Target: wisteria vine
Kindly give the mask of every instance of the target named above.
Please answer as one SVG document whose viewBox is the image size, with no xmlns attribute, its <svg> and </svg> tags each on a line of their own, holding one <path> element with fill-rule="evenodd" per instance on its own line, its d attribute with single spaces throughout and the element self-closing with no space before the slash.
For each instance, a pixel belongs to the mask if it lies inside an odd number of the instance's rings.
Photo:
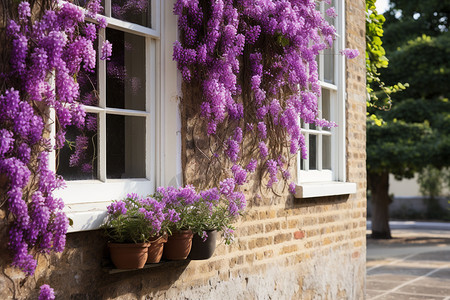
<svg viewBox="0 0 450 300">
<path fill-rule="evenodd" d="M 240 185 L 246 181 L 247 172 L 253 172 L 258 168 L 268 173 L 267 187 L 272 187 L 282 177 L 287 183 L 291 177 L 289 170 L 291 158 L 299 151 L 304 159 L 308 155 L 299 120 L 322 127 L 333 127 L 337 124 L 318 118 L 317 100 L 321 92 L 316 58 L 326 47 L 331 47 L 336 34 L 335 28 L 328 23 L 316 7 L 318 0 L 215 0 L 177 0 L 174 6 L 174 12 L 177 16 L 181 39 L 174 44 L 174 58 L 187 86 L 199 86 L 201 92 L 200 115 L 207 123 L 206 133 L 220 145 L 207 158 L 212 161 L 222 153 L 231 162 L 234 181 Z M 350 58 L 358 55 L 357 50 L 343 49 L 341 53 Z M 325 13 L 330 17 L 337 17 L 334 8 L 330 6 Z M 291 181 L 289 188 L 291 193 L 295 193 L 295 184 Z M 220 125 L 225 134 L 218 130 Z M 324 0 L 329 6 L 331 1 Z M 250 154 L 251 159 L 244 159 Z"/>
<path fill-rule="evenodd" d="M 12 266 L 18 267 L 28 275 L 32 275 L 36 268 L 35 253 L 63 252 L 69 221 L 63 210 L 64 204 L 62 200 L 53 196 L 54 190 L 64 187 L 64 180 L 50 169 L 49 152 L 63 148 L 67 126 L 75 126 L 80 129 L 85 128 L 85 112 L 81 104 L 79 84 L 76 79 L 80 72 L 93 72 L 96 66 L 96 52 L 94 45 L 99 28 L 106 28 L 106 20 L 97 14 L 102 8 L 99 0 L 92 0 L 87 3 L 86 10 L 68 2 L 61 2 L 54 0 L 51 8 L 45 11 L 40 18 L 33 20 L 29 2 L 21 2 L 18 6 L 18 18 L 9 20 L 7 27 L 7 34 L 11 42 L 10 51 L 10 70 L 8 74 L 2 74 L 8 88 L 0 97 L 0 174 L 4 179 L 5 199 L 12 222 L 9 233 L 9 246 L 13 254 Z M 110 46 L 106 42 L 103 53 L 105 60 L 110 54 Z M 51 125 L 56 127 L 55 138 L 51 137 Z M 88 15 L 97 25 L 85 22 Z M 56 117 L 51 119 L 50 110 L 54 110 Z"/>
</svg>

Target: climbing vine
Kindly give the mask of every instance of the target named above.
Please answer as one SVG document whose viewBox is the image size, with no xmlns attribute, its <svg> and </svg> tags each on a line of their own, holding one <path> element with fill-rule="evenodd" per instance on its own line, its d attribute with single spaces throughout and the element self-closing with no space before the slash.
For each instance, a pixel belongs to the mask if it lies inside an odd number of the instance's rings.
<svg viewBox="0 0 450 300">
<path fill-rule="evenodd" d="M 11 13 L 6 28 L 6 38 L 9 43 L 9 69 L 2 72 L 2 93 L 0 97 L 0 172 L 3 203 L 7 205 L 8 219 L 11 223 L 9 231 L 9 246 L 13 254 L 12 265 L 19 268 L 28 275 L 32 275 L 36 268 L 35 253 L 60 252 L 64 250 L 69 220 L 63 211 L 64 202 L 53 195 L 54 190 L 64 187 L 64 180 L 50 168 L 49 153 L 64 146 L 67 126 L 75 126 L 80 129 L 84 129 L 86 125 L 79 84 L 77 78 L 81 72 L 93 72 L 96 66 L 96 52 L 93 45 L 97 37 L 98 28 L 106 28 L 106 19 L 96 16 L 102 8 L 99 0 L 92 0 L 86 4 L 86 10 L 68 2 L 47 1 L 40 14 L 33 14 L 29 1 L 15 5 L 11 4 L 10 10 L 17 7 L 17 13 Z M 110 45 L 106 42 L 102 50 L 104 59 L 110 55 Z M 86 17 L 91 18 L 92 22 L 86 23 Z M 53 138 L 52 128 L 56 128 Z M 55 117 L 51 118 L 53 110 Z"/>
<path fill-rule="evenodd" d="M 301 128 L 301 121 L 321 127 L 333 127 L 337 124 L 318 118 L 317 100 L 321 92 L 316 57 L 326 48 L 332 46 L 337 31 L 316 8 L 317 0 L 280 0 L 276 1 L 222 0 L 214 1 L 200 0 L 190 1 L 180 0 L 175 3 L 174 12 L 179 18 L 180 40 L 174 44 L 174 57 L 185 83 L 187 94 L 196 89 L 200 90 L 196 112 L 206 124 L 205 131 L 196 133 L 203 139 L 204 134 L 210 138 L 208 151 L 201 151 L 211 165 L 231 166 L 232 175 L 238 186 L 244 183 L 248 173 L 258 169 L 260 174 L 268 174 L 266 185 L 269 189 L 281 180 L 289 184 L 289 189 L 293 194 L 296 188 L 289 171 L 292 160 L 300 150 L 303 159 L 308 154 Z M 325 1 L 327 6 L 326 13 L 331 19 L 337 16 L 329 1 Z M 341 53 L 350 58 L 358 56 L 357 50 L 342 49 Z M 184 95 L 184 102 L 190 95 Z M 230 164 L 222 164 L 225 159 Z"/>
</svg>

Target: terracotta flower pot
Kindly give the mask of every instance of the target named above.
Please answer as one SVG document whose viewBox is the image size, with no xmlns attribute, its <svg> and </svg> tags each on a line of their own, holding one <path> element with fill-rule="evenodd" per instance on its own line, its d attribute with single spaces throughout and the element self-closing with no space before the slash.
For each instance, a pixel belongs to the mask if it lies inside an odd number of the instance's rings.
<svg viewBox="0 0 450 300">
<path fill-rule="evenodd" d="M 123 243 L 107 243 L 110 250 L 111 259 L 115 266 L 119 269 L 136 269 L 143 268 L 147 260 L 149 243 L 129 243 L 131 244 Z"/>
<path fill-rule="evenodd" d="M 191 251 L 188 257 L 193 260 L 203 260 L 208 259 L 212 256 L 214 252 L 216 247 L 217 231 L 215 230 L 206 230 L 207 236 L 206 240 L 202 240 L 204 239 L 196 233 L 193 238 Z"/>
<path fill-rule="evenodd" d="M 191 249 L 192 243 L 193 234 L 191 230 L 183 230 L 181 231 L 175 232 L 169 237 L 167 242 L 164 247 L 163 257 L 169 260 L 183 260 L 187 258 Z"/>
<path fill-rule="evenodd" d="M 159 263 L 161 259 L 163 253 L 164 245 L 167 241 L 167 235 L 163 235 L 163 236 L 156 237 L 154 240 L 150 241 L 150 245 L 148 249 L 148 254 L 147 263 Z"/>
</svg>

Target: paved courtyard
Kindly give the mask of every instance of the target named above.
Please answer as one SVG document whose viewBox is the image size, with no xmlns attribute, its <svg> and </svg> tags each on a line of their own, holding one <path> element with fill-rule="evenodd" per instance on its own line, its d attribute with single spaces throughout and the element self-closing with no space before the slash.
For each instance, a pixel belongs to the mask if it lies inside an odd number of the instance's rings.
<svg viewBox="0 0 450 300">
<path fill-rule="evenodd" d="M 390 240 L 367 240 L 367 275 L 366 300 L 385 300 L 389 299 L 402 300 L 450 300 L 450 230 L 428 230 L 414 228 L 416 229 L 393 229 L 392 234 L 394 238 Z"/>
</svg>

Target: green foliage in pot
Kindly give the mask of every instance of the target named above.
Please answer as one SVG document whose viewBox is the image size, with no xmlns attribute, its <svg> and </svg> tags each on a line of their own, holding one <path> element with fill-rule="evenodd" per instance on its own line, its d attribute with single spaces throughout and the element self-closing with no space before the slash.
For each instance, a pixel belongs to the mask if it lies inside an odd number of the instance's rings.
<svg viewBox="0 0 450 300">
<path fill-rule="evenodd" d="M 139 243 L 148 242 L 151 238 L 159 235 L 165 233 L 167 221 L 164 211 L 164 205 L 151 197 L 139 197 L 135 194 L 129 194 L 124 200 L 114 201 L 108 208 L 108 214 L 106 222 L 103 226 L 106 235 L 111 242 L 120 243 Z"/>
</svg>

